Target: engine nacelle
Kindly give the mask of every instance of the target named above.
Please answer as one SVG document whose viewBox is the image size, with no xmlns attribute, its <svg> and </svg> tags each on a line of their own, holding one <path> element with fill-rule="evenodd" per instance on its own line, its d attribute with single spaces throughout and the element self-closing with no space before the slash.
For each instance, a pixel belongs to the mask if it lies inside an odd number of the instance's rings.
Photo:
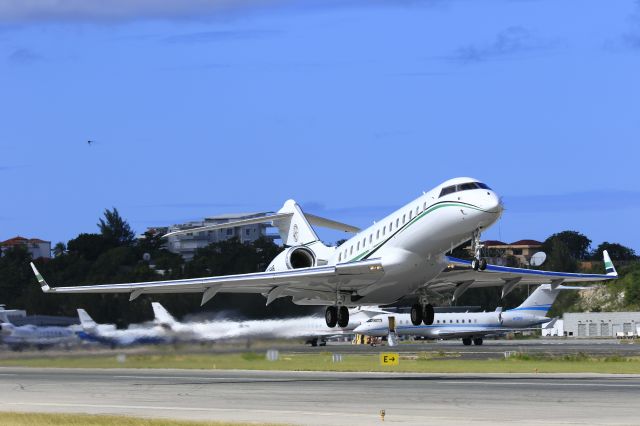
<svg viewBox="0 0 640 426">
<path fill-rule="evenodd" d="M 316 266 L 317 260 L 315 253 L 307 247 L 298 246 L 296 247 L 290 247 L 281 253 L 272 261 L 267 269 L 268 272 L 277 271 L 281 271 L 304 268 Z"/>
</svg>

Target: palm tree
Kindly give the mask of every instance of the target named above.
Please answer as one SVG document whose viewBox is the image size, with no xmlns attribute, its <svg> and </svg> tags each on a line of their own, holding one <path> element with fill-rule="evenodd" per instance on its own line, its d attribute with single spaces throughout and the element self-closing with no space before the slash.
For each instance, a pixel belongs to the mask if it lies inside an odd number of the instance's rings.
<svg viewBox="0 0 640 426">
<path fill-rule="evenodd" d="M 53 251 L 54 257 L 58 257 L 64 255 L 66 251 L 66 246 L 63 242 L 59 242 L 54 246 Z"/>
</svg>

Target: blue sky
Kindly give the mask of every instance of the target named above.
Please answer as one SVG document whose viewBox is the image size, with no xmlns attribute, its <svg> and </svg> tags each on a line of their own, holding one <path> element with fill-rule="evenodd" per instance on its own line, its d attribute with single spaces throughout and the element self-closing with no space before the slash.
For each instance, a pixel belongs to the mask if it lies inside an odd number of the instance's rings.
<svg viewBox="0 0 640 426">
<path fill-rule="evenodd" d="M 277 210 L 288 197 L 296 199 L 309 211 L 364 227 L 447 178 L 473 175 L 503 194 L 507 210 L 501 221 L 484 236 L 509 242 L 522 238 L 542 239 L 567 228 L 585 233 L 596 245 L 604 240 L 619 242 L 640 251 L 640 170 L 640 3 L 632 1 L 357 1 L 166 0 L 160 3 L 146 0 L 60 0 L 55 8 L 43 0 L 9 1 L 0 4 L 0 174 L 3 196 L 0 212 L 0 240 L 19 234 L 64 242 L 81 232 L 96 232 L 96 221 L 106 207 L 116 206 L 137 231 L 225 212 Z"/>
</svg>

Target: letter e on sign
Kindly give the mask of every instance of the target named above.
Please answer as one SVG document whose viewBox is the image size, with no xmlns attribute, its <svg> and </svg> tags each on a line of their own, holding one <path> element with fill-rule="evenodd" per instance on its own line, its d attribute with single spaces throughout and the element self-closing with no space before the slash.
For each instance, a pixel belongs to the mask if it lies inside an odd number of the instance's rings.
<svg viewBox="0 0 640 426">
<path fill-rule="evenodd" d="M 380 364 L 386 366 L 395 366 L 399 364 L 399 354 L 397 353 L 380 353 Z"/>
</svg>

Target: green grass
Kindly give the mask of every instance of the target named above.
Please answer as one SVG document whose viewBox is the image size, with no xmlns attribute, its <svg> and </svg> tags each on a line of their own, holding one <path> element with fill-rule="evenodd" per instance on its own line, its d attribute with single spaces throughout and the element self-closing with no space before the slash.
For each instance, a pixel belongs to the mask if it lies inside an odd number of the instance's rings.
<svg viewBox="0 0 640 426">
<path fill-rule="evenodd" d="M 130 426 L 240 426 L 249 425 L 249 423 L 210 422 L 188 421 L 137 418 L 137 417 L 101 415 L 73 414 L 26 413 L 5 412 L 0 412 L 0 418 L 3 426 L 105 426 L 109 425 Z"/>
<path fill-rule="evenodd" d="M 128 355 L 125 362 L 118 362 L 115 356 L 98 356 L 8 359 L 0 359 L 0 366 L 48 367 L 67 368 L 161 368 L 214 370 L 219 369 L 272 370 L 305 371 L 349 371 L 459 373 L 579 373 L 586 372 L 601 373 L 640 374 L 640 357 L 592 357 L 581 354 L 558 357 L 524 354 L 517 354 L 508 359 L 470 360 L 457 359 L 456 355 L 426 352 L 410 355 L 401 355 L 399 366 L 380 366 L 378 354 L 355 354 L 343 355 L 343 361 L 338 363 L 332 362 L 332 354 L 328 352 L 312 354 L 291 354 L 281 353 L 279 361 L 267 361 L 262 353 L 251 352 L 242 354 L 199 354 L 179 355 L 173 354 L 151 355 Z"/>
</svg>

